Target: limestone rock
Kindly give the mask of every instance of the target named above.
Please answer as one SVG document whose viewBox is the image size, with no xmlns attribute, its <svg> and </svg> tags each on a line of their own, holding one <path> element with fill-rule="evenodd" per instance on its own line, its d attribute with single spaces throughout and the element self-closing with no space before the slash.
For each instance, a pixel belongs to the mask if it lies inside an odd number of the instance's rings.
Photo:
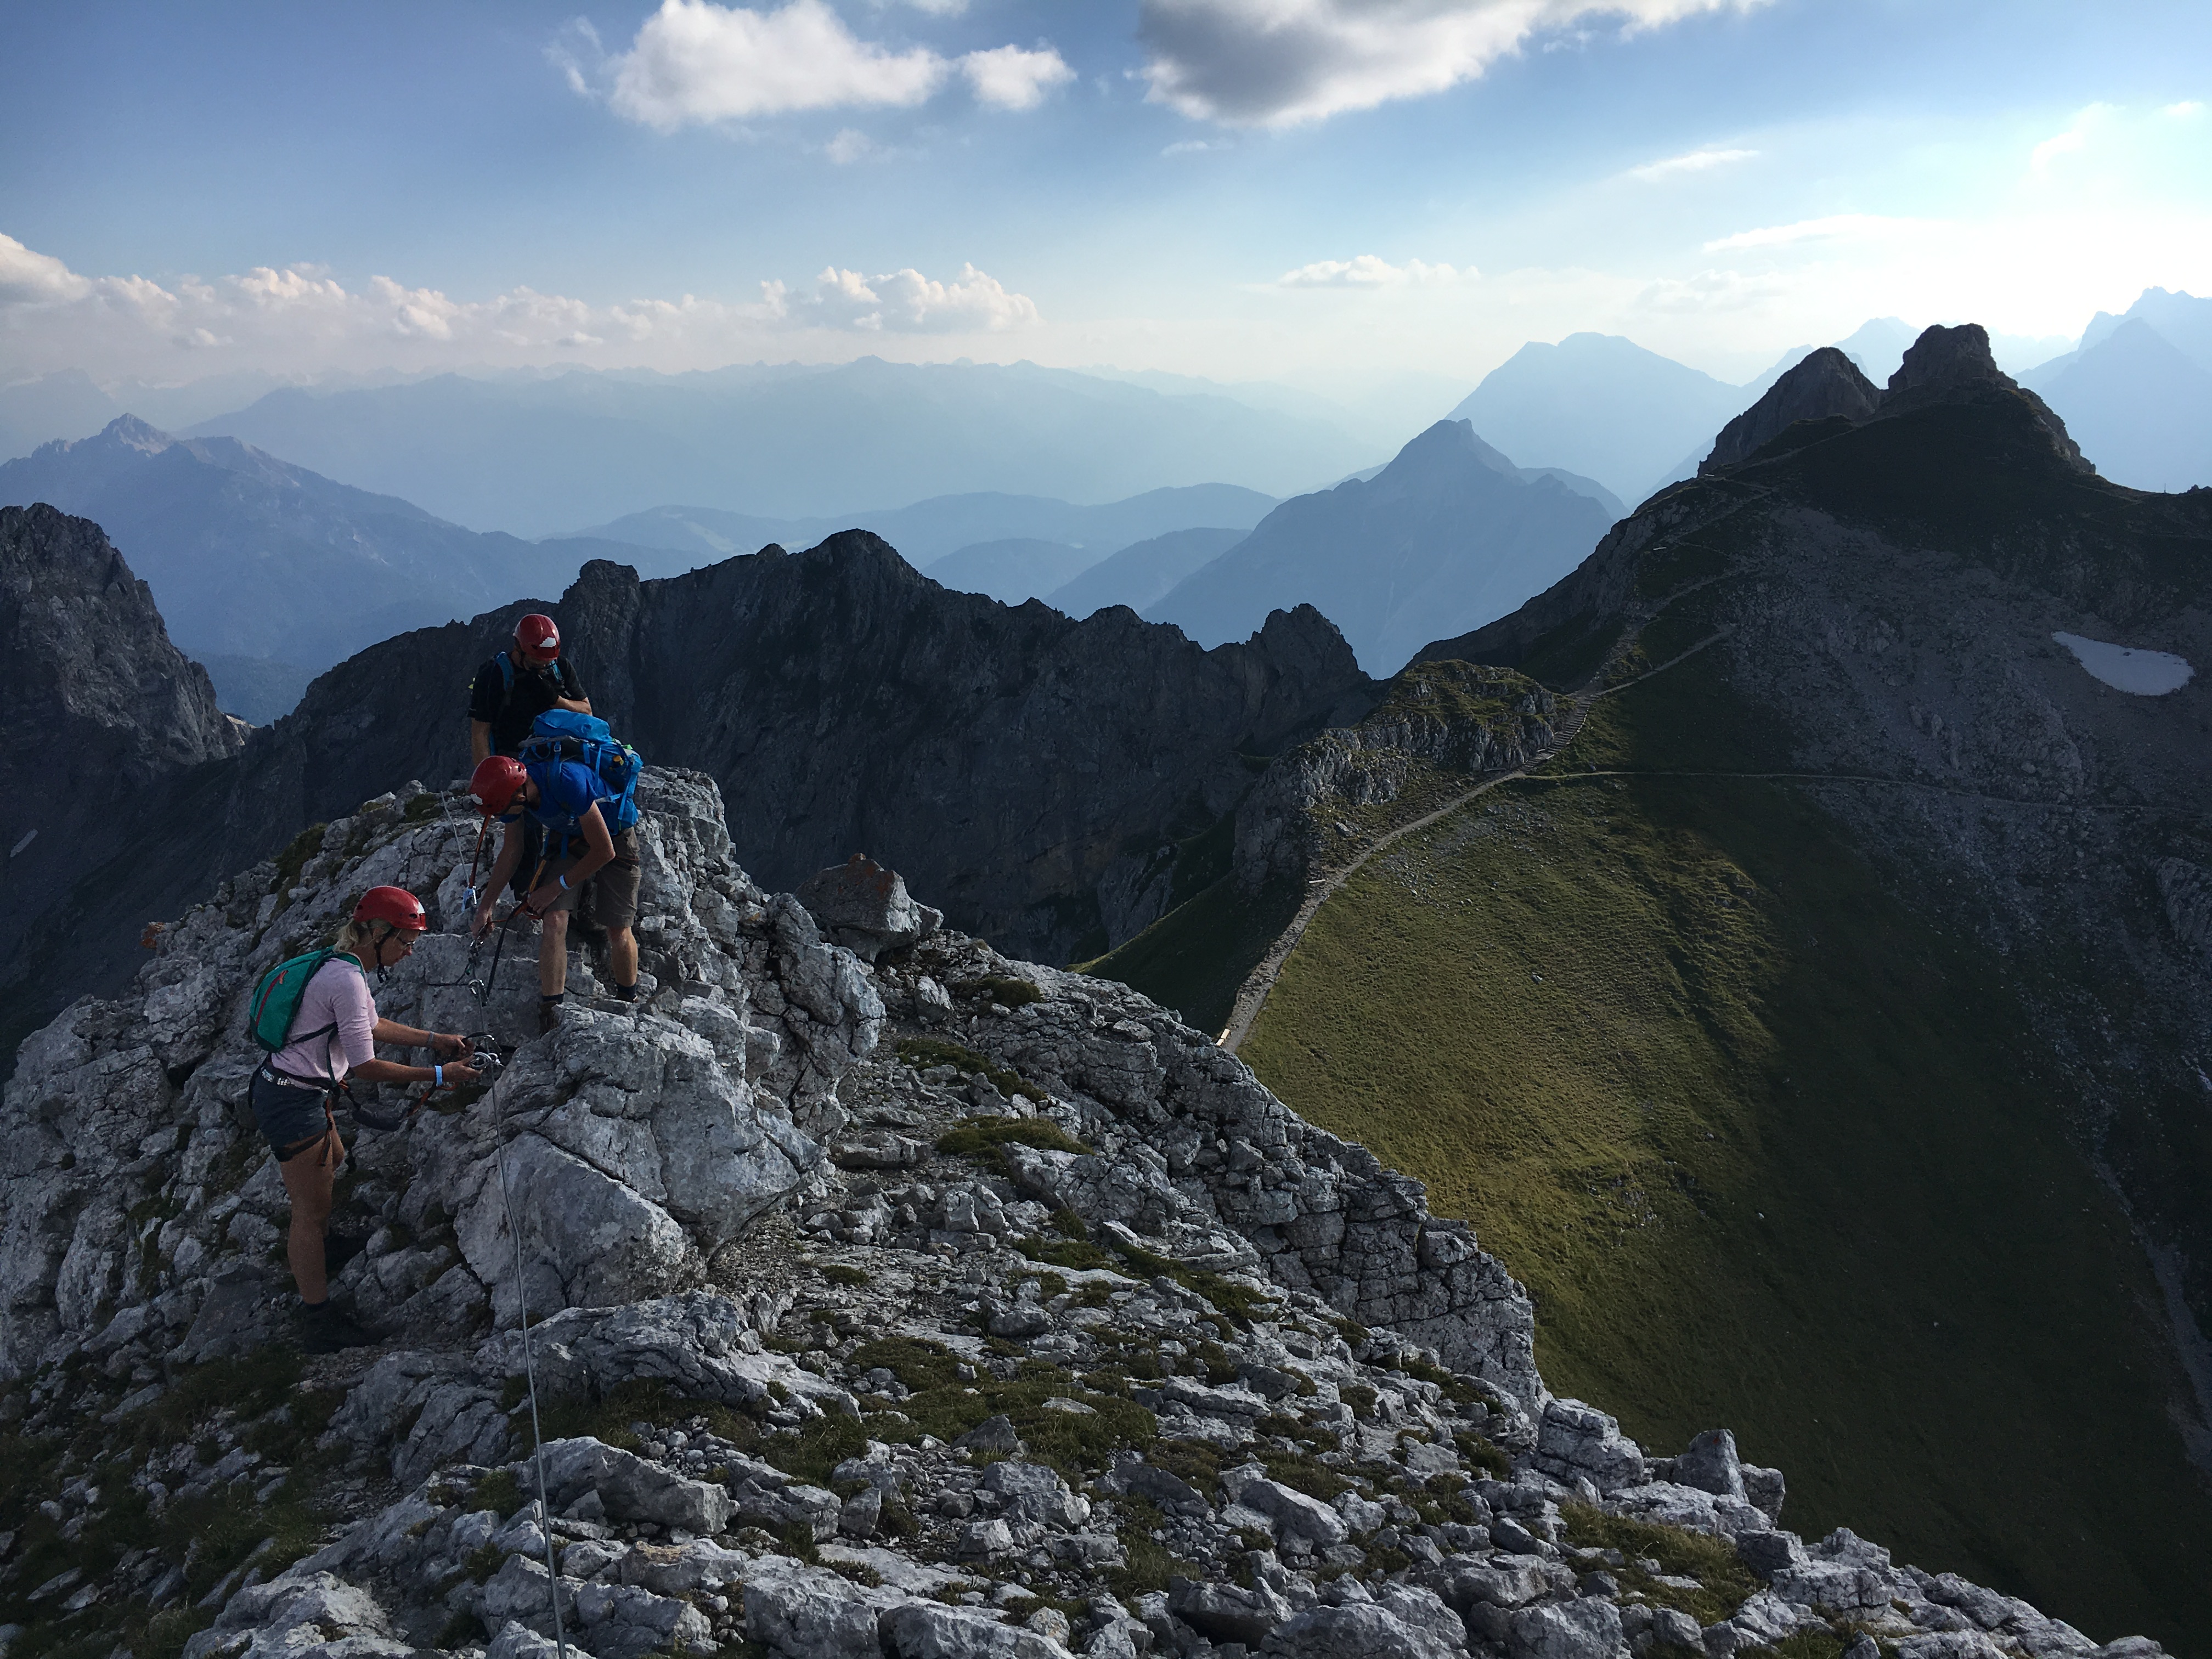
<svg viewBox="0 0 2212 1659">
<path fill-rule="evenodd" d="M 795 896 L 830 937 L 872 963 L 882 951 L 911 945 L 943 925 L 942 913 L 915 902 L 899 873 L 884 867 L 863 854 L 855 854 L 843 865 L 823 869 L 797 889 Z"/>
</svg>

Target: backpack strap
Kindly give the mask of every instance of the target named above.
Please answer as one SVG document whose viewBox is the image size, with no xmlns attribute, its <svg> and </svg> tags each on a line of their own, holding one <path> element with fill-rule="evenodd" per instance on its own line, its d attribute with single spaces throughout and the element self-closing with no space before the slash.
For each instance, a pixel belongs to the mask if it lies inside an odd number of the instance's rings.
<svg viewBox="0 0 2212 1659">
<path fill-rule="evenodd" d="M 503 684 L 502 702 L 506 694 L 512 691 L 515 676 L 515 671 L 507 652 L 503 649 L 495 654 L 494 660 L 500 669 Z"/>
</svg>

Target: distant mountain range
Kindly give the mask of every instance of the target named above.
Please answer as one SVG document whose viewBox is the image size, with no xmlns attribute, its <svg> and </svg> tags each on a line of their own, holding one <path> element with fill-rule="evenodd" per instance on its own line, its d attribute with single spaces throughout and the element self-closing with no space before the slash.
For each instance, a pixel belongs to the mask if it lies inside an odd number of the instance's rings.
<svg viewBox="0 0 2212 1659">
<path fill-rule="evenodd" d="M 1138 541 L 1197 525 L 1250 528 L 1277 504 L 1274 497 L 1235 485 L 1212 483 L 1158 489 L 1101 505 L 1085 507 L 1041 496 L 983 492 L 935 496 L 902 507 L 850 511 L 792 519 L 767 518 L 696 507 L 665 506 L 635 514 L 572 534 L 685 553 L 698 565 L 775 543 L 797 550 L 848 527 L 866 529 L 893 544 L 909 562 L 922 569 L 976 544 L 1018 538 L 1050 542 L 1086 550 L 1098 558 Z"/>
<path fill-rule="evenodd" d="M 1143 613 L 1149 620 L 1173 623 L 1202 645 L 1221 643 L 1250 635 L 1272 609 L 1307 602 L 1336 622 L 1369 673 L 1391 673 L 1435 633 L 1442 617 L 1494 619 L 1556 580 L 1583 559 L 1615 519 L 1606 506 L 1549 477 L 1530 477 L 1478 436 L 1467 421 L 1439 421 L 1410 443 L 1376 476 L 1285 501 L 1242 541 L 1188 577 Z"/>
<path fill-rule="evenodd" d="M 405 501 L 343 485 L 228 437 L 180 440 L 125 415 L 88 439 L 46 444 L 29 457 L 0 464 L 0 505 L 47 504 L 100 522 L 150 588 L 177 645 L 189 654 L 220 663 L 233 659 L 235 687 L 252 675 L 234 659 L 271 659 L 313 672 L 409 628 L 474 614 L 516 593 L 558 593 L 588 558 L 611 557 L 655 574 L 683 565 L 673 556 L 603 541 L 573 540 L 542 546 L 502 534 L 478 534 L 438 519 Z M 252 692 L 266 719 L 270 690 Z"/>
<path fill-rule="evenodd" d="M 1179 583 L 1245 538 L 1247 529 L 1221 526 L 1202 526 L 1175 531 L 1127 546 L 1095 564 L 1045 597 L 1054 607 L 1079 620 L 1117 604 L 1141 612 L 1168 595 Z"/>
<path fill-rule="evenodd" d="M 2140 489 L 2172 492 L 2212 483 L 2212 301 L 2155 289 L 2148 291 L 2121 317 L 2100 312 L 2085 331 L 2081 348 L 2021 375 L 2020 380 L 2049 402 L 2105 477 Z"/>
<path fill-rule="evenodd" d="M 403 497 L 459 524 L 541 536 L 677 501 L 779 517 L 820 516 L 860 501 L 914 500 L 949 493 L 1011 492 L 1081 501 L 1115 501 L 1154 488 L 1227 480 L 1280 495 L 1372 459 L 1373 445 L 1323 421 L 1212 395 L 1168 395 L 1135 385 L 1028 363 L 903 365 L 868 358 L 836 366 L 741 366 L 678 375 L 576 371 L 548 379 L 472 379 L 452 374 L 404 384 L 341 391 L 279 390 L 192 429 L 234 435 L 326 475 Z"/>
</svg>

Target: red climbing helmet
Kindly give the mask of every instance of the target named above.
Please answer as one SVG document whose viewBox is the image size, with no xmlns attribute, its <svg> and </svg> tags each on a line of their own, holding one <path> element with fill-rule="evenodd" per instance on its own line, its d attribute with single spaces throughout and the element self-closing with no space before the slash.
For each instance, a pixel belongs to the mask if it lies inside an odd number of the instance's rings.
<svg viewBox="0 0 2212 1659">
<path fill-rule="evenodd" d="M 527 772 L 520 762 L 512 757 L 494 755 L 486 757 L 473 771 L 468 790 L 477 802 L 481 811 L 488 817 L 498 817 L 508 811 L 515 798 L 527 781 Z"/>
<path fill-rule="evenodd" d="M 541 613 L 530 613 L 520 618 L 516 626 L 514 641 L 518 651 L 527 659 L 539 665 L 550 664 L 559 657 L 561 642 L 558 629 L 552 618 Z"/>
<path fill-rule="evenodd" d="M 420 933 L 428 927 L 427 915 L 421 902 L 409 890 L 394 885 L 379 885 L 368 890 L 356 906 L 352 917 L 356 923 L 382 921 L 397 929 Z"/>
</svg>

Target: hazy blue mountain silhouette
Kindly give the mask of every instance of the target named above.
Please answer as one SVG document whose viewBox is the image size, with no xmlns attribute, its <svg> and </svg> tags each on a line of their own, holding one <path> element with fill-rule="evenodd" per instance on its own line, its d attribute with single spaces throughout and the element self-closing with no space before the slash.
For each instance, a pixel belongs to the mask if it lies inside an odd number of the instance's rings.
<svg viewBox="0 0 2212 1659">
<path fill-rule="evenodd" d="M 983 594 L 1012 605 L 1045 595 L 1100 561 L 1102 552 L 1035 538 L 1014 538 L 974 544 L 931 562 L 924 570 L 932 580 L 953 591 Z"/>
<path fill-rule="evenodd" d="M 229 438 L 180 440 L 125 415 L 89 439 L 55 441 L 0 466 L 0 505 L 46 504 L 98 521 L 151 590 L 176 643 L 190 655 L 271 659 L 317 671 L 397 632 L 478 612 L 516 592 L 557 592 L 591 557 L 614 558 L 654 574 L 681 565 L 672 556 L 604 542 L 566 541 L 544 547 L 501 534 L 480 535 L 440 520 L 404 500 L 352 489 Z"/>
<path fill-rule="evenodd" d="M 1594 478 L 1625 502 L 1638 503 L 1692 448 L 1702 455 L 1715 432 L 1758 396 L 1641 347 L 1623 337 L 1584 332 L 1571 335 L 1554 345 L 1531 342 L 1491 373 L 1449 417 L 1466 421 L 1507 453 Z"/>
<path fill-rule="evenodd" d="M 1550 477 L 1523 479 L 1511 460 L 1478 437 L 1465 420 L 1446 420 L 1413 439 L 1380 474 L 1284 502 L 1242 541 L 1194 574 L 1142 614 L 1151 620 L 1173 623 L 1202 646 L 1248 637 L 1273 610 L 1310 602 L 1337 624 L 1370 674 L 1391 673 L 1430 638 L 1441 618 L 1467 618 L 1467 629 L 1505 614 L 1577 567 L 1613 521 L 1603 506 Z"/>
<path fill-rule="evenodd" d="M 1284 493 L 1364 461 L 1372 450 L 1335 426 L 1214 396 L 1166 396 L 1142 386 L 1031 365 L 898 365 L 866 358 L 838 366 L 743 367 L 675 375 L 574 372 L 545 379 L 474 380 L 448 374 L 414 383 L 331 392 L 286 389 L 193 428 L 235 435 L 329 476 L 404 497 L 460 524 L 543 535 L 673 501 L 778 517 L 818 516 L 855 502 L 994 490 L 1098 502 L 1156 487 L 1231 480 L 1261 490 Z"/>
<path fill-rule="evenodd" d="M 1140 612 L 1166 597 L 1179 583 L 1245 538 L 1249 531 L 1243 527 L 1201 526 L 1174 531 L 1127 546 L 1092 565 L 1057 590 L 1044 596 L 1054 607 L 1079 621 L 1106 607 L 1120 605 Z"/>
<path fill-rule="evenodd" d="M 2146 323 L 2168 343 L 2208 371 L 2212 371 L 2212 300 L 2158 288 L 2147 289 L 2124 314 L 2097 313 L 2084 332 L 2078 349 L 2084 351 L 2094 348 L 2130 320 Z"/>
<path fill-rule="evenodd" d="M 864 528 L 890 542 L 911 563 L 921 568 L 963 547 L 987 541 L 1021 538 L 1054 541 L 1100 554 L 1184 527 L 1202 525 L 1251 527 L 1276 505 L 1276 498 L 1233 484 L 1205 484 L 1155 489 L 1121 501 L 1086 507 L 1044 497 L 987 492 L 936 496 L 901 507 L 848 511 L 797 519 L 772 519 L 696 507 L 661 506 L 574 534 L 684 551 L 703 564 L 775 542 L 793 548 L 811 545 L 842 529 Z"/>
<path fill-rule="evenodd" d="M 2212 482 L 2212 373 L 2143 318 L 2132 314 L 2099 333 L 2096 342 L 2020 377 L 2022 383 L 2045 398 L 2103 477 L 2142 489 L 2175 491 Z"/>
</svg>

